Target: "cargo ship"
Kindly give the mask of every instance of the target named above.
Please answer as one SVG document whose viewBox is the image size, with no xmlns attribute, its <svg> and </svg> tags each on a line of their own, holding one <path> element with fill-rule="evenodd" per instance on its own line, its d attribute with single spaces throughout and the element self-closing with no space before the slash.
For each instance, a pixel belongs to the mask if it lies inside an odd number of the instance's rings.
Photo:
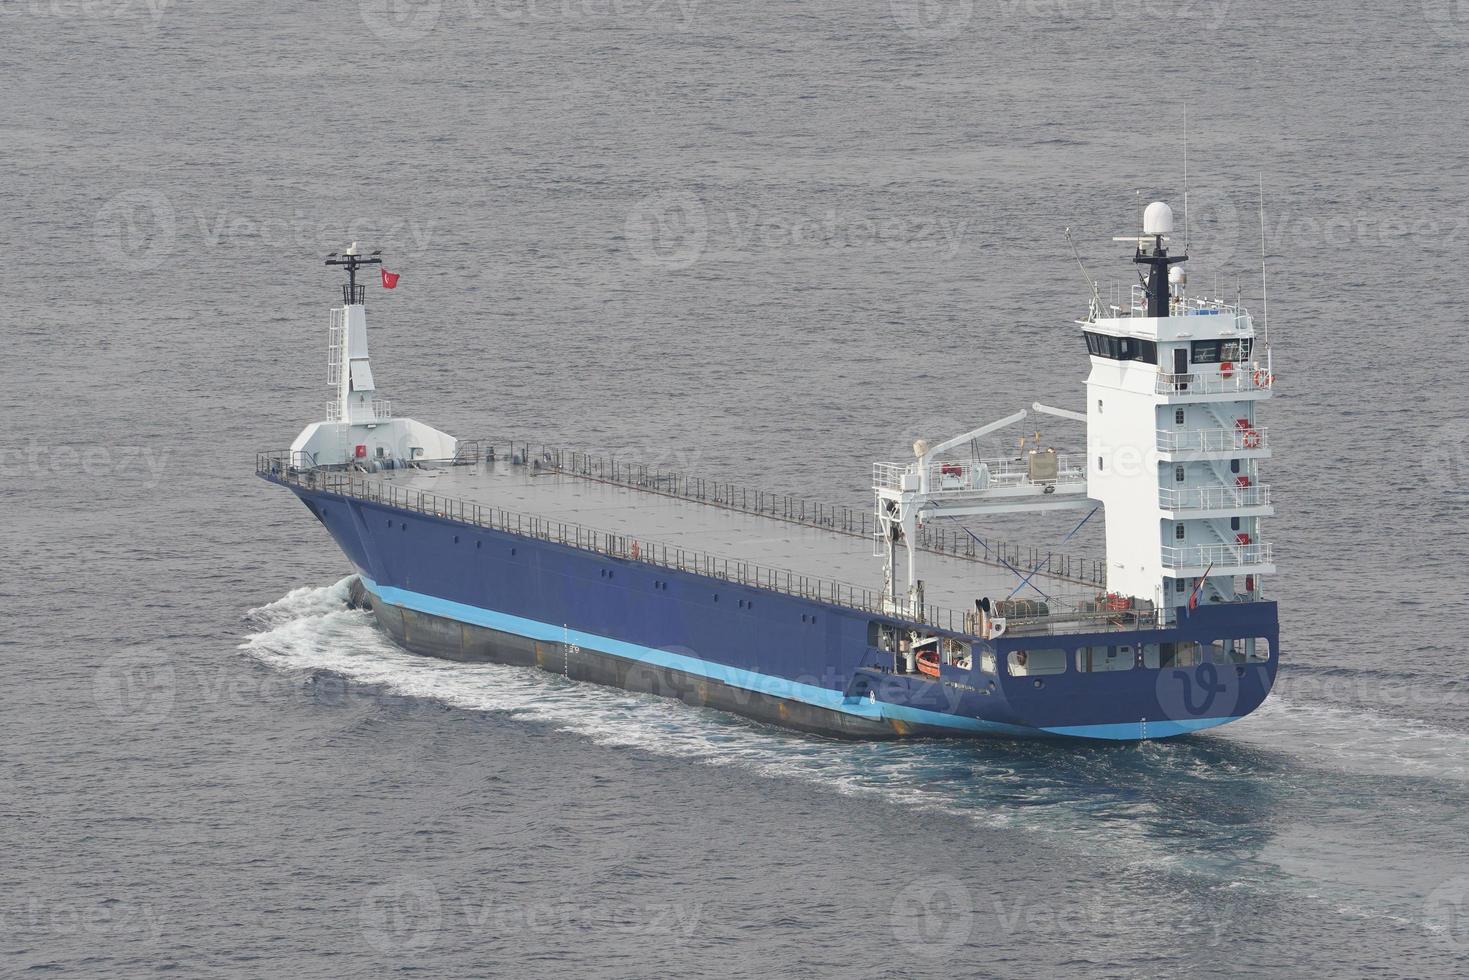
<svg viewBox="0 0 1469 980">
<path fill-rule="evenodd" d="M 296 494 L 356 569 L 350 598 L 409 652 L 457 661 L 513 664 L 686 702 L 805 732 L 845 738 L 976 737 L 1142 740 L 1186 735 L 1243 718 L 1267 698 L 1279 664 L 1277 605 L 1262 590 L 1275 565 L 1260 522 L 1275 512 L 1258 466 L 1270 456 L 1269 431 L 1256 416 L 1276 385 L 1267 332 L 1243 305 L 1190 294 L 1183 254 L 1170 254 L 1173 211 L 1160 201 L 1144 210 L 1141 233 L 1128 236 L 1140 282 L 1108 291 L 1091 279 L 1087 314 L 1077 322 L 1090 367 L 1083 410 L 1033 404 L 948 439 L 915 442 L 910 459 L 872 464 L 872 507 L 828 504 L 614 458 L 507 439 L 460 438 L 395 412 L 378 391 L 369 355 L 364 277 L 382 261 L 353 247 L 326 260 L 346 273 L 341 305 L 329 310 L 326 418 L 307 425 L 288 449 L 257 453 L 257 475 Z M 1104 523 L 1105 557 L 1098 560 L 1002 543 L 1008 515 L 1066 509 Z M 980 449 L 994 434 L 1041 418 L 1071 433 L 1071 452 L 1021 436 L 1019 450 L 986 454 Z"/>
</svg>

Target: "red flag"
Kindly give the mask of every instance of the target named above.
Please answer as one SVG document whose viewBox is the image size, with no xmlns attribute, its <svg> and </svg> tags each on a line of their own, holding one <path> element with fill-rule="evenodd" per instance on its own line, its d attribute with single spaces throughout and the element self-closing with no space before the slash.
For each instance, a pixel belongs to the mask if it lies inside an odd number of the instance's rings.
<svg viewBox="0 0 1469 980">
<path fill-rule="evenodd" d="M 392 289 L 396 287 L 400 274 L 388 272 L 385 268 L 381 270 L 381 280 L 383 288 L 388 289 Z"/>
</svg>

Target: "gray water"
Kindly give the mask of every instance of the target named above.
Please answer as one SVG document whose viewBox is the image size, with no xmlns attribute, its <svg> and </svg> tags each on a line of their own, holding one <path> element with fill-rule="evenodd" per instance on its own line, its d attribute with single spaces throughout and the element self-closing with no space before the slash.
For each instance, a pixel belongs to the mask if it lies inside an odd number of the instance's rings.
<svg viewBox="0 0 1469 980">
<path fill-rule="evenodd" d="M 1457 3 L 955 0 L 791 4 L 580 0 L 166 4 L 159 0 L 30 0 L 0 6 L 3 503 L 5 681 L 0 693 L 0 972 L 6 975 L 764 977 L 1452 975 L 1469 965 L 1469 668 L 1462 258 L 1469 235 L 1464 113 L 1469 14 Z M 1213 734 L 1147 745 L 840 744 L 518 669 L 426 663 L 396 651 L 342 601 L 349 567 L 304 508 L 252 476 L 253 451 L 280 447 L 322 410 L 325 312 L 337 288 L 321 257 L 355 239 L 384 250 L 401 286 L 369 296 L 377 377 L 400 410 L 459 434 L 495 434 L 603 450 L 862 506 L 871 461 L 1041 399 L 1081 407 L 1085 292 L 1064 229 L 1098 278 L 1124 278 L 1139 199 L 1181 199 L 1183 106 L 1188 105 L 1193 280 L 1260 309 L 1257 179 L 1264 174 L 1271 330 L 1281 395 L 1269 404 L 1277 549 L 1284 663 L 1277 692 L 1257 715 Z M 1026 529 L 1043 546 L 1065 527 Z"/>
</svg>

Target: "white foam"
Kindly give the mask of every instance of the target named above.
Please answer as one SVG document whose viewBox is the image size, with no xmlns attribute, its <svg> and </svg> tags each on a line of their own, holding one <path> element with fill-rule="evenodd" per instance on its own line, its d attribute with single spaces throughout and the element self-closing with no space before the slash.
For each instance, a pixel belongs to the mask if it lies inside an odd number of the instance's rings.
<svg viewBox="0 0 1469 980">
<path fill-rule="evenodd" d="M 1386 716 L 1364 708 L 1347 708 L 1273 695 L 1249 718 L 1232 726 L 1220 735 L 1289 754 L 1297 762 L 1369 775 L 1399 776 L 1408 775 L 1445 780 L 1469 779 L 1469 734 L 1436 727 L 1411 718 Z"/>
</svg>

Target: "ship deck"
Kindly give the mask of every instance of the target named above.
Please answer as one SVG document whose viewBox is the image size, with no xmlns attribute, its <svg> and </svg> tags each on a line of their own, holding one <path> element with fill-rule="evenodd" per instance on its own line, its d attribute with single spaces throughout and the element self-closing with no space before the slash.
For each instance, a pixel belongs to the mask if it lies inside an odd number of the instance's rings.
<svg viewBox="0 0 1469 980">
<path fill-rule="evenodd" d="M 552 466 L 529 465 L 502 459 L 466 466 L 389 470 L 355 475 L 355 479 L 469 503 L 658 543 L 666 548 L 748 562 L 805 576 L 855 585 L 877 594 L 882 588 L 883 561 L 874 554 L 874 541 L 855 526 L 848 530 L 785 519 L 666 492 L 621 484 Z M 972 610 L 978 597 L 1046 599 L 1063 609 L 1098 594 L 1096 586 L 1039 571 L 1016 592 L 1029 572 L 1019 565 L 923 550 L 919 559 L 926 603 L 958 612 Z"/>
</svg>

